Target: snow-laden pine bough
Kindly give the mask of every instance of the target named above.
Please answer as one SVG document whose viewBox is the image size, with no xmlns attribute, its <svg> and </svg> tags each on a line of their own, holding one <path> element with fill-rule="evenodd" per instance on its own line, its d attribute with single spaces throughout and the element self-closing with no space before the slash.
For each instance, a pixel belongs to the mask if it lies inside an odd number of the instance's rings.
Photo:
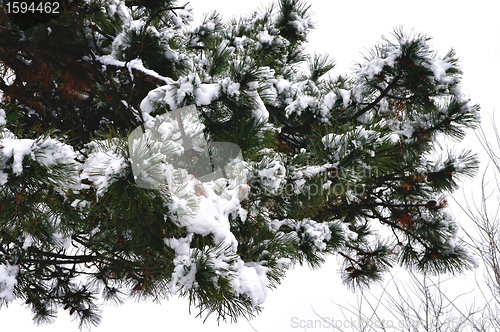
<svg viewBox="0 0 500 332">
<path fill-rule="evenodd" d="M 457 224 L 446 210 L 445 193 L 457 187 L 457 176 L 473 174 L 477 161 L 469 150 L 457 155 L 443 151 L 436 160 L 435 143 L 440 135 L 459 139 L 479 121 L 478 109 L 461 96 L 459 63 L 453 51 L 440 58 L 430 49 L 426 35 L 397 33 L 376 46 L 350 78 L 327 76 L 335 66 L 328 56 L 305 54 L 306 36 L 313 27 L 305 4 L 296 0 L 281 0 L 277 6 L 226 23 L 216 14 L 209 14 L 201 24 L 191 26 L 191 10 L 168 1 L 88 1 L 60 5 L 65 14 L 51 21 L 39 15 L 21 22 L 19 16 L 1 16 L 1 34 L 0 58 L 5 74 L 0 82 L 3 93 L 0 116 L 0 302 L 22 299 L 32 308 L 36 322 L 50 321 L 60 307 L 78 316 L 83 324 L 99 322 L 99 299 L 120 302 L 125 295 L 157 300 L 174 295 L 186 296 L 204 314 L 216 313 L 220 319 L 248 317 L 259 310 L 269 288 L 277 286 L 291 266 L 304 263 L 318 268 L 328 254 L 338 254 L 346 284 L 362 286 L 378 280 L 396 263 L 421 271 L 437 273 L 459 272 L 475 264 L 457 239 Z M 183 116 L 177 109 L 192 110 Z"/>
</svg>

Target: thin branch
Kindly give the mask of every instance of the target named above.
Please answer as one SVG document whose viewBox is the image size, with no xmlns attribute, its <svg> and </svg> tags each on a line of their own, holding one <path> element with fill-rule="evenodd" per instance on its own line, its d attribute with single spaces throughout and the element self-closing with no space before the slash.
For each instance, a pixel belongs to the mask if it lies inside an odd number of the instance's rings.
<svg viewBox="0 0 500 332">
<path fill-rule="evenodd" d="M 367 112 L 377 105 L 382 99 L 388 95 L 389 91 L 395 87 L 401 77 L 401 73 L 399 73 L 394 79 L 381 93 L 375 100 L 357 112 L 353 117 L 355 119 Z"/>
<path fill-rule="evenodd" d="M 97 257 L 95 255 L 94 257 L 85 259 L 65 260 L 56 259 L 52 260 L 40 259 L 24 259 L 22 263 L 41 263 L 46 266 L 50 265 L 71 264 L 81 264 L 85 263 L 94 262 L 95 261 Z"/>
</svg>

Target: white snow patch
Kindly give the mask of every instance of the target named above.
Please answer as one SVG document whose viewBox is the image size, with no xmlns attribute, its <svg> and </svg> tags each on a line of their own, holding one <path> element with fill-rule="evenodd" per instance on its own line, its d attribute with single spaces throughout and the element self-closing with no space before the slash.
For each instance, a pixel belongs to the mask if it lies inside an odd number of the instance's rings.
<svg viewBox="0 0 500 332">
<path fill-rule="evenodd" d="M 19 271 L 19 266 L 15 265 L 10 265 L 8 262 L 7 265 L 0 265 L 0 299 L 10 302 L 14 300 L 14 287 L 16 286 L 17 282 L 16 278 Z"/>
<path fill-rule="evenodd" d="M 402 130 L 398 131 L 397 133 L 401 134 L 408 138 L 411 138 L 415 130 L 413 126 L 411 124 L 407 123 L 405 123 Z"/>
<path fill-rule="evenodd" d="M 130 72 L 131 72 L 133 68 L 144 73 L 148 75 L 156 78 L 166 83 L 164 84 L 169 84 L 173 83 L 173 80 L 167 77 L 162 76 L 157 73 L 156 71 L 149 69 L 145 68 L 144 64 L 143 64 L 142 60 L 138 59 L 135 59 L 127 63 L 127 65 L 126 65 Z"/>
<path fill-rule="evenodd" d="M 4 138 L 0 140 L 1 154 L 6 158 L 13 158 L 13 164 L 12 168 L 14 173 L 19 176 L 22 173 L 23 169 L 22 161 L 26 155 L 32 155 L 32 148 L 35 140 L 28 139 Z"/>
<path fill-rule="evenodd" d="M 330 148 L 334 148 L 338 145 L 341 140 L 343 136 L 342 135 L 338 135 L 331 133 L 326 135 L 322 138 L 322 142 L 326 147 Z"/>
<path fill-rule="evenodd" d="M 274 37 L 268 34 L 270 33 L 266 30 L 265 31 L 261 31 L 257 36 L 257 39 L 261 42 L 259 43 L 266 44 L 271 44 L 274 38 Z"/>
<path fill-rule="evenodd" d="M 243 222 L 245 222 L 247 218 L 248 214 L 248 211 L 240 207 L 237 212 L 238 212 L 238 215 Z"/>
<path fill-rule="evenodd" d="M 384 66 L 393 66 L 396 59 L 401 56 L 402 53 L 400 49 L 393 48 L 395 49 L 389 50 L 388 54 L 384 57 L 377 57 L 367 62 L 365 66 L 361 68 L 359 72 L 361 75 L 365 75 L 369 77 L 373 77 L 373 76 L 378 74 L 382 71 Z"/>
<path fill-rule="evenodd" d="M 264 302 L 266 298 L 267 294 L 267 289 L 269 282 L 266 273 L 268 269 L 258 263 L 250 262 L 243 265 L 243 261 L 240 261 L 240 266 L 238 271 L 239 277 L 238 287 L 234 287 L 240 294 L 244 294 L 250 298 L 254 307 Z"/>
<path fill-rule="evenodd" d="M 0 185 L 5 185 L 7 183 L 8 179 L 8 174 L 7 174 L 1 170 L 0 171 Z"/>
<path fill-rule="evenodd" d="M 290 89 L 292 83 L 290 81 L 281 78 L 277 80 L 276 85 L 276 86 L 278 93 L 281 93 L 286 90 Z"/>
<path fill-rule="evenodd" d="M 7 121 L 6 120 L 6 114 L 4 110 L 2 109 L 0 109 L 0 126 L 5 125 L 6 125 Z"/>
<path fill-rule="evenodd" d="M 436 81 L 442 81 L 442 77 L 447 75 L 446 74 L 446 70 L 450 68 L 451 64 L 445 61 L 441 60 L 435 60 L 430 64 L 430 68 Z"/>
<path fill-rule="evenodd" d="M 33 243 L 33 237 L 29 234 L 26 233 L 25 235 L 25 239 L 22 248 L 24 250 L 28 249 Z"/>
<path fill-rule="evenodd" d="M 178 239 L 174 238 L 166 239 L 164 240 L 165 244 L 171 248 L 175 251 L 177 255 L 182 256 L 189 256 L 190 252 L 190 245 L 193 235 L 192 233 L 187 236 L 188 237 Z"/>
<path fill-rule="evenodd" d="M 100 196 L 117 177 L 123 176 L 127 165 L 124 157 L 118 154 L 114 150 L 99 146 L 96 142 L 92 142 L 88 144 L 93 150 L 89 155 L 82 167 L 80 178 L 83 179 L 87 179 L 93 182 L 97 190 L 97 196 Z"/>
<path fill-rule="evenodd" d="M 262 184 L 270 194 L 276 194 L 280 188 L 281 184 L 285 182 L 286 173 L 286 169 L 284 165 L 280 161 L 276 159 L 270 160 L 267 156 L 263 160 L 264 163 L 267 163 L 267 168 L 256 171 L 260 179 L 261 177 Z"/>
<path fill-rule="evenodd" d="M 314 246 L 314 250 L 322 251 L 327 249 L 327 245 L 325 242 L 331 240 L 331 232 L 328 226 L 328 223 L 319 223 L 313 220 L 309 219 L 303 219 L 297 227 L 297 231 L 300 228 L 304 228 L 305 233 L 308 235 L 309 240 L 313 242 Z"/>
<path fill-rule="evenodd" d="M 247 90 L 247 94 L 248 96 L 253 98 L 255 102 L 256 108 L 253 109 L 253 114 L 255 118 L 260 119 L 260 121 L 267 122 L 267 121 L 269 117 L 269 112 L 266 107 L 259 94 L 257 91 L 257 82 L 250 82 L 249 84 L 248 82 L 249 90 Z"/>
<path fill-rule="evenodd" d="M 324 100 L 324 105 L 329 109 L 331 109 L 334 105 L 337 99 L 337 94 L 333 91 L 332 91 L 325 95 Z"/>
<path fill-rule="evenodd" d="M 123 61 L 118 60 L 114 57 L 111 55 L 105 55 L 101 56 L 96 56 L 96 60 L 97 60 L 103 64 L 104 66 L 111 65 L 119 67 L 125 67 L 126 63 Z"/>
<path fill-rule="evenodd" d="M 220 86 L 223 92 L 227 94 L 227 95 L 236 99 L 237 101 L 240 94 L 240 84 L 236 82 L 233 82 L 229 77 L 225 77 L 220 83 Z"/>
<path fill-rule="evenodd" d="M 72 146 L 62 143 L 54 139 L 50 138 L 44 141 L 39 147 L 39 154 L 38 152 L 36 160 L 48 167 L 49 166 L 57 164 L 72 164 L 75 162 L 76 156 Z"/>
<path fill-rule="evenodd" d="M 343 100 L 343 103 L 344 107 L 347 107 L 349 104 L 351 96 L 350 92 L 344 89 L 339 89 L 339 92 Z"/>
<path fill-rule="evenodd" d="M 218 84 L 202 84 L 197 88 L 195 93 L 196 101 L 196 105 L 199 106 L 204 105 L 208 105 L 214 100 L 218 97 L 220 88 Z"/>
</svg>

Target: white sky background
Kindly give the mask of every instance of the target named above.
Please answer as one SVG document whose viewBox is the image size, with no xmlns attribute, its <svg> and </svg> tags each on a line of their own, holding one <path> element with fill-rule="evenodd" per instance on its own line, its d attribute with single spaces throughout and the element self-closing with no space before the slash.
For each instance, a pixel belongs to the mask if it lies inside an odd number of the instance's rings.
<svg viewBox="0 0 500 332">
<path fill-rule="evenodd" d="M 347 0 L 341 1 L 313 0 L 311 10 L 317 27 L 310 35 L 309 52 L 328 53 L 337 61 L 337 68 L 332 71 L 332 75 L 349 73 L 354 63 L 362 61 L 362 54 L 380 41 L 382 35 L 389 36 L 395 27 L 402 26 L 407 33 L 413 30 L 423 32 L 434 39 L 430 42 L 439 55 L 444 55 L 452 47 L 457 51 L 464 73 L 461 90 L 474 102 L 481 105 L 483 122 L 490 128 L 490 117 L 497 106 L 495 97 L 500 95 L 500 22 L 493 0 L 455 1 L 422 0 L 418 1 L 389 1 Z M 218 323 L 211 317 L 205 323 L 199 318 L 195 318 L 197 311 L 192 307 L 193 314 L 189 314 L 187 301 L 173 297 L 160 305 L 130 302 L 118 307 L 105 307 L 102 313 L 103 317 L 101 325 L 92 331 L 118 331 L 122 332 L 148 330 L 161 331 L 217 331 L 305 331 L 292 326 L 292 318 L 303 320 L 318 319 L 313 310 L 324 316 L 343 319 L 337 307 L 331 302 L 356 304 L 356 296 L 341 284 L 335 257 L 331 257 L 320 270 L 310 271 L 308 267 L 295 269 L 289 272 L 281 285 L 276 290 L 269 290 L 263 312 L 249 323 L 243 318 L 236 324 Z M 31 312 L 19 301 L 0 311 L 1 331 L 33 331 L 40 332 L 79 331 L 76 322 L 72 322 L 65 311 L 61 310 L 55 324 L 35 328 L 31 320 Z M 225 19 L 247 14 L 253 9 L 262 8 L 259 1 L 190 0 L 196 20 L 201 20 L 204 13 L 215 10 L 221 13 Z M 459 278 L 452 286 L 464 292 L 474 288 L 474 280 Z M 472 133 L 460 146 L 464 148 L 480 149 Z M 472 181 L 465 183 L 464 192 L 470 193 Z M 470 222 L 463 215 L 455 214 L 464 223 Z M 333 331 L 329 329 L 310 329 L 307 331 Z M 462 192 L 458 191 L 455 196 L 462 197 Z M 261 1 L 264 5 L 270 1 Z"/>
</svg>

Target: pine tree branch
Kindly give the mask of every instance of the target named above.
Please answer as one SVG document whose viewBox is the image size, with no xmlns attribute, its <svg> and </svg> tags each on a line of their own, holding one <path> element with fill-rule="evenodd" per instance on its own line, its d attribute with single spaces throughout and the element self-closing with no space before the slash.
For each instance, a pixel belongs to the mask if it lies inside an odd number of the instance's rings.
<svg viewBox="0 0 500 332">
<path fill-rule="evenodd" d="M 395 87 L 400 79 L 401 79 L 401 70 L 400 72 L 393 80 L 380 94 L 375 100 L 357 112 L 353 117 L 355 119 L 367 112 L 377 105 L 382 99 L 388 95 L 389 91 Z"/>
<path fill-rule="evenodd" d="M 92 256 L 94 257 L 83 259 L 64 260 L 56 259 L 52 260 L 40 259 L 24 259 L 22 263 L 21 261 L 20 264 L 25 263 L 41 263 L 46 266 L 50 265 L 71 264 L 79 264 L 88 263 L 96 261 L 97 256 Z"/>
<path fill-rule="evenodd" d="M 173 11 L 179 9 L 185 9 L 185 5 L 180 7 L 168 7 L 159 10 L 149 17 L 149 18 L 146 22 L 141 32 L 141 44 L 138 53 L 139 56 L 141 54 L 143 49 L 144 49 L 144 41 L 147 28 L 153 20 L 154 19 L 164 12 L 169 10 Z"/>
<path fill-rule="evenodd" d="M 265 263 L 270 287 L 279 282 L 285 269 L 277 261 L 280 256 L 319 267 L 324 255 L 337 252 L 345 267 L 344 280 L 364 284 L 377 279 L 397 252 L 403 265 L 426 268 L 429 262 L 446 268 L 461 264 L 461 252 L 443 254 L 443 264 L 435 259 L 453 233 L 443 225 L 440 205 L 425 199 L 443 190 L 441 174 L 455 169 L 447 164 L 430 174 L 426 153 L 434 140 L 432 132 L 456 133 L 462 126 L 470 128 L 472 109 L 457 101 L 444 108 L 445 114 L 433 114 L 437 106 L 430 98 L 453 98 L 453 93 L 418 78 L 426 69 L 404 56 L 388 62 L 383 45 L 374 55 L 385 63 L 381 77 L 366 78 L 374 63 L 352 80 L 343 78 L 321 83 L 319 77 L 331 66 L 326 57 L 314 57 L 307 85 L 298 68 L 305 59 L 306 32 L 311 28 L 300 0 L 281 0 L 286 6 L 282 14 L 270 12 L 263 19 L 251 17 L 223 25 L 217 19 L 206 18 L 216 25 L 192 33 L 177 26 L 185 21 L 182 8 L 170 1 L 127 0 L 125 4 L 135 12 L 132 18 L 103 15 L 88 15 L 84 5 L 85 20 L 69 20 L 63 34 L 55 30 L 21 39 L 23 32 L 0 34 L 0 40 L 12 41 L 0 47 L 0 62 L 8 69 L 0 79 L 0 88 L 5 91 L 5 106 L 19 111 L 19 135 L 29 136 L 30 127 L 59 130 L 72 129 L 64 138 L 77 152 L 97 136 L 111 142 L 102 151 L 88 147 L 85 158 L 76 158 L 93 177 L 80 181 L 90 189 L 58 188 L 57 194 L 35 185 L 32 198 L 16 196 L 16 190 L 4 193 L 3 219 L 11 223 L 9 200 L 26 222 L 0 232 L 0 264 L 22 266 L 15 297 L 29 299 L 37 315 L 49 317 L 58 305 L 87 318 L 94 305 L 93 295 L 103 291 L 104 298 L 129 287 L 131 294 L 160 297 L 172 290 L 171 276 L 176 269 L 178 248 L 189 249 L 189 259 L 197 268 L 178 276 L 179 293 L 196 300 L 202 313 L 217 313 L 219 318 L 247 316 L 257 307 L 253 294 L 235 293 L 229 278 L 238 278 L 240 272 L 212 262 L 219 259 L 229 265 L 236 261 Z M 126 149 L 112 150 L 127 141 L 120 135 L 139 123 L 147 133 L 139 103 L 149 96 L 155 115 L 170 107 L 171 96 L 182 97 L 182 106 L 193 98 L 205 105 L 200 110 L 206 127 L 198 134 L 239 142 L 248 174 L 240 180 L 253 187 L 249 195 L 245 190 L 220 183 L 207 204 L 228 207 L 228 211 L 212 211 L 195 217 L 207 223 L 204 230 L 183 227 L 185 217 L 173 196 L 156 194 L 139 186 L 134 174 L 93 153 L 111 151 L 127 159 Z M 413 142 L 363 140 L 356 132 L 362 118 L 377 111 L 386 100 L 397 112 L 384 114 L 387 124 L 364 123 L 361 127 L 381 137 L 399 128 L 400 117 L 430 118 L 431 124 L 414 127 Z M 74 249 L 57 247 L 49 234 L 55 230 L 40 224 L 39 216 L 28 213 L 34 204 L 41 204 L 48 214 L 63 218 Z M 257 93 L 274 87 L 277 93 L 260 93 L 270 116 L 267 123 L 282 129 L 280 133 L 260 132 L 250 113 L 257 103 L 248 91 L 250 82 L 258 82 Z M 188 131 L 188 120 L 178 115 L 169 131 L 184 147 L 182 161 L 187 169 L 200 153 L 190 149 L 196 138 Z M 329 153 L 320 146 L 323 135 L 331 132 L 359 136 L 361 142 Z M 228 234 L 239 245 L 222 250 L 212 235 L 218 217 L 230 214 Z M 138 30 L 127 35 L 131 40 L 118 58 L 108 54 L 110 45 L 118 43 L 132 22 L 127 19 L 143 21 Z M 181 184 L 173 183 L 165 189 L 186 200 L 186 207 L 191 209 L 192 184 L 198 196 L 197 181 Z M 191 74 L 214 86 L 192 97 L 180 82 Z M 404 44 L 399 48 L 415 60 L 427 60 L 427 47 L 417 41 Z M 9 182 L 44 181 L 27 162 L 21 175 Z M 309 104 L 296 119 L 286 118 L 286 109 L 293 102 Z M 29 248 L 23 249 L 22 233 L 31 233 L 34 226 L 43 232 Z M 373 225 L 387 229 L 385 242 L 373 242 Z M 377 174 L 362 175 L 356 169 L 359 162 L 377 167 Z M 274 38 L 290 39 L 289 45 L 259 40 L 261 31 Z M 341 88 L 352 90 L 347 107 L 340 106 L 347 96 L 334 94 Z M 149 93 L 157 86 L 169 87 L 168 95 Z M 345 226 L 359 236 L 344 238 L 341 226 Z M 68 206 L 67 197 L 83 203 L 76 210 Z M 330 119 L 319 119 L 318 110 L 330 110 Z M 76 286 L 75 281 L 82 276 L 90 276 L 83 287 Z M 285 194 L 268 195 L 269 189 L 285 189 Z M 333 91 L 336 111 L 325 96 Z M 321 151 L 316 155 L 300 151 L 300 147 Z M 106 182 L 103 193 L 96 197 L 98 184 Z M 406 110 L 405 101 L 423 106 Z M 215 51 L 201 58 L 199 48 Z M 123 177 L 123 181 L 108 181 L 111 174 Z M 298 173 L 313 163 L 316 171 Z M 326 178 L 334 191 L 323 191 Z M 306 181 L 296 191 L 294 184 L 298 179 Z M 366 160 L 365 148 L 376 153 Z M 192 284 L 191 272 L 196 272 L 196 285 Z M 330 229 L 331 239 L 320 238 Z M 319 239 L 326 249 L 316 250 Z M 352 81 L 362 88 L 357 95 Z M 8 75 L 11 70 L 16 75 L 13 83 Z M 251 280 L 260 286 L 263 280 Z M 266 151 L 266 161 L 259 151 Z"/>
<path fill-rule="evenodd" d="M 278 137 L 281 138 L 282 143 L 287 142 L 291 144 L 296 148 L 300 147 L 304 144 L 292 134 L 291 134 L 280 132 L 279 134 L 278 132 Z"/>
<path fill-rule="evenodd" d="M 134 68 L 131 68 L 132 74 L 146 82 L 148 82 L 154 84 L 158 86 L 162 86 L 171 83 L 166 79 L 162 79 L 149 74 Z"/>
<path fill-rule="evenodd" d="M 11 89 L 11 86 L 7 85 L 3 79 L 3 77 L 1 77 L 0 80 L 0 90 L 4 92 L 5 95 L 5 93 L 9 94 L 9 90 Z"/>
<path fill-rule="evenodd" d="M 362 203 L 345 204 L 339 205 L 334 207 L 336 208 L 331 207 L 327 207 L 327 212 L 331 212 L 335 214 L 341 213 L 343 211 L 355 209 L 360 210 L 366 209 L 371 210 L 371 209 L 379 206 L 389 208 L 405 208 L 422 207 L 426 207 L 428 203 L 411 203 L 397 204 L 381 202 L 366 202 Z"/>
<path fill-rule="evenodd" d="M 40 251 L 37 253 L 39 253 L 44 256 L 56 258 L 65 259 L 69 259 L 82 260 L 87 261 L 85 260 L 91 259 L 93 260 L 97 258 L 99 256 L 93 255 L 69 255 L 59 254 L 47 252 Z"/>
<path fill-rule="evenodd" d="M 360 264 L 361 263 L 351 257 L 347 255 L 342 252 L 338 252 L 339 254 L 354 265 L 355 264 L 359 266 Z"/>
<path fill-rule="evenodd" d="M 404 97 L 392 95 L 393 94 L 386 93 L 386 97 L 397 100 L 406 101 L 413 99 L 417 97 L 415 94 L 408 97 Z M 386 90 L 378 86 L 376 86 L 374 87 L 382 93 Z"/>
<path fill-rule="evenodd" d="M 8 261 L 13 260 L 13 256 L 3 247 L 2 243 L 0 243 L 0 251 L 4 254 L 0 255 L 0 256 L 2 260 L 6 260 Z"/>
<path fill-rule="evenodd" d="M 425 249 L 425 250 L 429 250 L 430 248 L 422 239 L 413 233 L 390 220 L 389 218 L 384 217 L 374 208 L 371 209 L 371 210 L 378 220 L 379 220 L 383 223 L 389 225 L 393 229 L 397 229 L 401 231 L 409 237 L 415 240 L 421 244 Z"/>
<path fill-rule="evenodd" d="M 39 259 L 29 258 L 25 258 L 21 259 L 20 264 L 25 263 L 43 263 L 46 265 L 71 264 L 79 264 L 93 262 L 97 260 L 102 256 L 98 255 L 67 255 L 48 252 L 42 251 L 32 247 L 31 246 L 29 252 L 35 253 L 38 257 L 43 256 L 52 258 L 56 259 L 45 259 L 41 258 Z"/>
</svg>

